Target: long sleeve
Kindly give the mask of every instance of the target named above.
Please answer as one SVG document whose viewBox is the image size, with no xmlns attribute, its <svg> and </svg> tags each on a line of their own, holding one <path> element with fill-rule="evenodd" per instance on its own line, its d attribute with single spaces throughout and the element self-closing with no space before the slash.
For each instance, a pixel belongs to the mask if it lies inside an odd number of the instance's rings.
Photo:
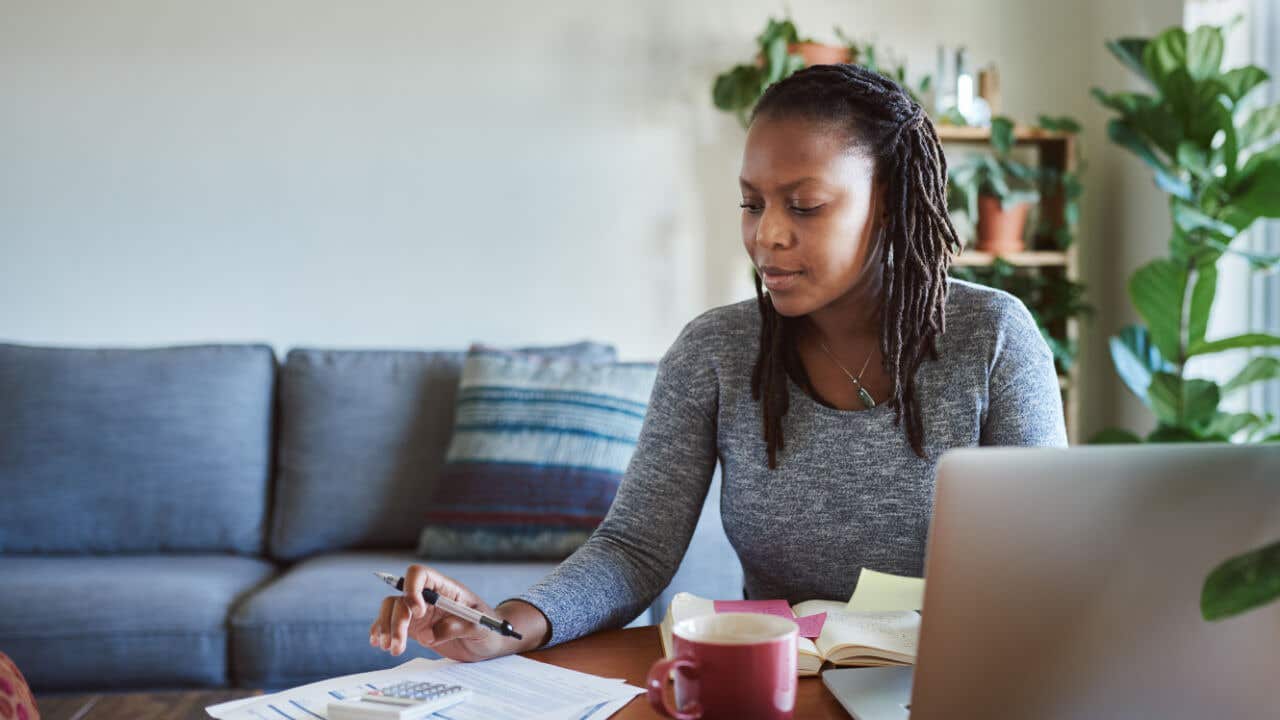
<svg viewBox="0 0 1280 720">
<path fill-rule="evenodd" d="M 686 326 L 658 365 L 654 387 L 636 447 L 608 514 L 586 543 L 543 579 L 518 597 L 538 608 L 548 619 L 552 630 L 546 646 L 559 644 L 602 629 L 623 626 L 650 605 L 674 575 L 691 539 L 717 460 L 715 419 L 718 388 L 712 358 L 703 345 L 698 319 Z"/>
<path fill-rule="evenodd" d="M 1067 447 L 1061 392 L 1052 354 L 1026 306 L 1015 297 L 1002 293 L 997 298 L 997 330 L 988 383 L 988 401 L 980 439 L 980 445 L 1006 445 Z"/>
</svg>

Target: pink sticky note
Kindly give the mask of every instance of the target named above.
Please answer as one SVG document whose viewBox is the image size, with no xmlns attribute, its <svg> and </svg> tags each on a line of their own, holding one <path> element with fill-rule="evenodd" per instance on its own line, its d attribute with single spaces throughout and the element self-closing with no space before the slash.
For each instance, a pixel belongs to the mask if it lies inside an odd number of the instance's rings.
<svg viewBox="0 0 1280 720">
<path fill-rule="evenodd" d="M 825 612 L 799 618 L 795 617 L 794 613 L 786 601 L 780 600 L 739 600 L 735 601 L 723 600 L 714 600 L 714 608 L 717 613 L 734 612 L 749 612 L 773 615 L 795 621 L 799 626 L 799 636 L 809 638 L 815 638 L 820 634 L 826 618 Z"/>
<path fill-rule="evenodd" d="M 717 613 L 736 612 L 761 613 L 795 620 L 794 614 L 790 607 L 785 600 L 714 600 L 714 608 Z"/>
<path fill-rule="evenodd" d="M 827 614 L 825 611 L 817 614 L 795 618 L 795 622 L 799 625 L 799 636 L 807 638 L 815 638 L 819 636 L 824 625 Z"/>
</svg>

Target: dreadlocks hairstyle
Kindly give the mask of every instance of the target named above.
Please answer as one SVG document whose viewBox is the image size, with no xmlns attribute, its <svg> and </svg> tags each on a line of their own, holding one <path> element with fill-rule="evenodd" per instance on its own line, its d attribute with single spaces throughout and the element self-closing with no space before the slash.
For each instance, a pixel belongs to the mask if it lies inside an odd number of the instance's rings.
<svg viewBox="0 0 1280 720">
<path fill-rule="evenodd" d="M 810 66 L 769 87 L 754 108 L 750 119 L 801 117 L 844 131 L 851 145 L 873 156 L 877 183 L 885 189 L 885 209 L 880 218 L 878 253 L 883 273 L 883 291 L 877 313 L 880 320 L 882 365 L 891 382 L 891 404 L 897 426 L 904 427 L 909 444 L 917 455 L 924 458 L 923 426 L 915 390 L 915 374 L 925 357 L 939 358 L 935 339 L 945 331 L 946 278 L 953 252 L 959 252 L 960 242 L 948 216 L 946 198 L 947 162 L 934 128 L 918 104 L 896 82 L 852 63 Z M 774 308 L 757 272 L 754 280 L 762 319 L 759 352 L 752 376 L 752 398 L 762 403 L 764 432 L 770 470 L 777 467 L 777 452 L 784 447 L 782 420 L 788 409 L 787 370 L 801 367 L 794 341 L 794 321 L 781 315 Z"/>
</svg>

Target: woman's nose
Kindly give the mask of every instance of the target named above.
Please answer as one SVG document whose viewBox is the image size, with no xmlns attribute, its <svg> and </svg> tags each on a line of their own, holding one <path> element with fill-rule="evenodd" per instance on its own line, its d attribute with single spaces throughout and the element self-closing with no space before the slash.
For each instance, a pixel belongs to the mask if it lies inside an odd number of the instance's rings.
<svg viewBox="0 0 1280 720">
<path fill-rule="evenodd" d="M 793 240 L 790 225 L 767 208 L 763 214 L 757 228 L 756 242 L 760 247 L 785 248 L 792 244 Z"/>
</svg>

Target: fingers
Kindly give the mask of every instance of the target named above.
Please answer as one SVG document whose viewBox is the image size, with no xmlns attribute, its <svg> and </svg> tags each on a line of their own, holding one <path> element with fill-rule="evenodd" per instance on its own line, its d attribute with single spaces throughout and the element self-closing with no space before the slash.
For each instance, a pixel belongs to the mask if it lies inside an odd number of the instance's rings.
<svg viewBox="0 0 1280 720">
<path fill-rule="evenodd" d="M 392 655 L 399 655 L 404 652 L 407 643 L 410 620 L 410 611 L 402 598 L 392 598 L 393 608 L 391 622 L 391 636 L 388 643 L 384 648 L 390 651 Z"/>
<path fill-rule="evenodd" d="M 399 596 L 388 596 L 382 601 L 378 615 L 370 629 L 370 646 L 385 647 L 384 640 L 390 633 L 390 626 L 394 605 L 399 600 Z"/>
<path fill-rule="evenodd" d="M 422 596 L 422 591 L 429 581 L 430 570 L 425 566 L 418 564 L 411 564 L 404 575 L 403 595 L 405 603 L 413 618 L 421 617 L 426 614 L 427 604 Z"/>
</svg>

